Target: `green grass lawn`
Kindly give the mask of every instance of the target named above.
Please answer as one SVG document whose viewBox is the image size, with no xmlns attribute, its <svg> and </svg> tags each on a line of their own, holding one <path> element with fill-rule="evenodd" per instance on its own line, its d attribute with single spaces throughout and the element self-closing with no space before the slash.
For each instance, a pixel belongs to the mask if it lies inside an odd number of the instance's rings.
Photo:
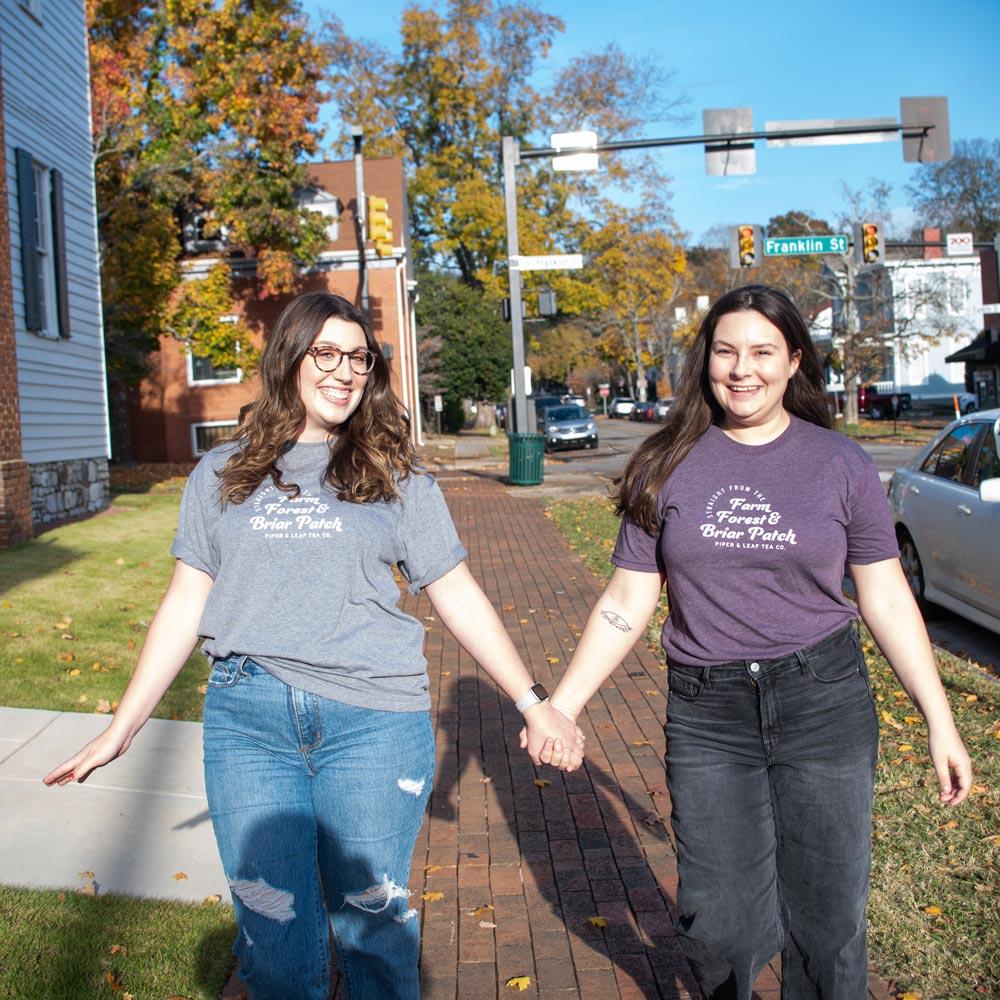
<svg viewBox="0 0 1000 1000">
<path fill-rule="evenodd" d="M 231 960 L 229 951 L 236 932 L 231 908 L 215 903 L 194 904 L 136 899 L 111 895 L 91 897 L 69 891 L 20 889 L 0 886 L 0 996 L 12 1000 L 130 1000 L 216 1000 L 225 984 Z"/>
<path fill-rule="evenodd" d="M 970 798 L 958 809 L 941 808 L 936 802 L 936 780 L 927 760 L 927 730 L 866 631 L 864 646 L 880 717 L 880 753 L 875 800 L 873 877 L 869 917 L 871 954 L 876 967 L 902 991 L 915 991 L 924 999 L 1000 997 L 1000 685 L 974 666 L 946 653 L 939 654 L 939 668 L 960 732 L 973 760 L 975 782 Z M 548 512 L 569 543 L 598 575 L 607 578 L 619 521 L 606 500 L 590 497 L 549 502 Z M 663 601 L 645 639 L 656 649 L 666 605 Z"/>
<path fill-rule="evenodd" d="M 5 706 L 107 713 L 124 691 L 148 625 L 168 582 L 175 561 L 168 552 L 176 526 L 181 480 L 173 479 L 140 493 L 116 494 L 110 510 L 94 517 L 60 527 L 0 553 L 0 703 Z M 163 718 L 201 720 L 202 691 L 209 672 L 206 658 L 196 650 L 154 714 Z"/>
</svg>

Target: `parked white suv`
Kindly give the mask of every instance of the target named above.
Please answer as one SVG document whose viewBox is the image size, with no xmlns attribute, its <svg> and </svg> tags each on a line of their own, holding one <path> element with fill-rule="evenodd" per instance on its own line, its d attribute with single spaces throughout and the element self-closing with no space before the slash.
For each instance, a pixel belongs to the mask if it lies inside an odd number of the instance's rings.
<svg viewBox="0 0 1000 1000">
<path fill-rule="evenodd" d="M 631 397 L 616 397 L 612 399 L 608 412 L 610 418 L 628 417 L 631 413 L 635 406 L 635 400 Z"/>
</svg>

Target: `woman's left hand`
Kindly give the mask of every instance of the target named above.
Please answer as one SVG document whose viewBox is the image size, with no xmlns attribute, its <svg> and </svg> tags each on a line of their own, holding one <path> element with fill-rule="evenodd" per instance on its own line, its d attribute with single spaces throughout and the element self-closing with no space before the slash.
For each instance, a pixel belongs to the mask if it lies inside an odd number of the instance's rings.
<svg viewBox="0 0 1000 1000">
<path fill-rule="evenodd" d="M 970 758 L 954 725 L 945 726 L 943 731 L 929 730 L 929 753 L 939 782 L 940 790 L 939 798 L 942 804 L 956 806 L 967 798 L 972 784 L 972 770 Z"/>
</svg>

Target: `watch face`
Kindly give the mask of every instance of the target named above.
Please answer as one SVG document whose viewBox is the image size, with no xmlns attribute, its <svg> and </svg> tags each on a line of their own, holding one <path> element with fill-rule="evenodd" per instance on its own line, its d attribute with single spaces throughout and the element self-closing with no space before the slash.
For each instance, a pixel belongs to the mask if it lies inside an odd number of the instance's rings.
<svg viewBox="0 0 1000 1000">
<path fill-rule="evenodd" d="M 548 698 L 548 692 L 542 684 L 538 683 L 532 686 L 531 690 L 541 702 L 542 701 Z"/>
</svg>

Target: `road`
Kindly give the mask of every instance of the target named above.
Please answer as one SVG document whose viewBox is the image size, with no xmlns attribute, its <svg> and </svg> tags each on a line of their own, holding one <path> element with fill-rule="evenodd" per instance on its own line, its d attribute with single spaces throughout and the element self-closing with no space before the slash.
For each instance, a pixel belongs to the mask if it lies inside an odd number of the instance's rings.
<svg viewBox="0 0 1000 1000">
<path fill-rule="evenodd" d="M 614 420 L 598 417 L 600 441 L 597 451 L 584 450 L 562 451 L 545 456 L 545 484 L 528 489 L 541 493 L 560 495 L 583 493 L 605 495 L 612 480 L 622 472 L 628 457 L 642 441 L 661 428 L 660 424 Z M 935 643 L 956 655 L 973 660 L 1000 676 L 1000 637 L 944 609 L 936 609 L 926 622 L 929 634 Z M 911 459 L 920 448 L 914 446 L 861 442 L 874 458 L 882 478 L 887 481 L 893 471 Z"/>
</svg>

